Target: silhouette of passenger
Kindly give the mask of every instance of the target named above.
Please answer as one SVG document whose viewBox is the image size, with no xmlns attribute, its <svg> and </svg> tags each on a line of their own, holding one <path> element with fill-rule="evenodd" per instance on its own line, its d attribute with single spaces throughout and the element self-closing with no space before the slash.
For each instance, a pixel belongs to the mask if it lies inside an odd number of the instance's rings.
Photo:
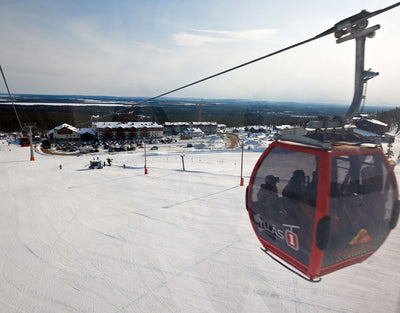
<svg viewBox="0 0 400 313">
<path fill-rule="evenodd" d="M 293 172 L 293 176 L 291 178 L 289 182 L 285 187 L 282 192 L 283 196 L 291 198 L 298 201 L 305 201 L 307 198 L 307 189 L 305 183 L 305 174 L 303 170 L 298 169 Z"/>
<path fill-rule="evenodd" d="M 265 183 L 260 185 L 260 189 L 257 195 L 258 205 L 260 209 L 260 213 L 261 213 L 263 217 L 269 220 L 278 218 L 278 214 L 282 214 L 281 209 L 282 211 L 282 205 L 281 200 L 278 195 L 277 181 L 279 183 L 279 178 L 272 175 L 267 175 L 265 178 Z"/>
<path fill-rule="evenodd" d="M 265 179 L 265 183 L 263 184 L 261 184 L 261 188 L 267 190 L 271 191 L 275 193 L 277 193 L 278 190 L 277 189 L 276 183 L 279 181 L 279 178 L 272 175 L 267 175 Z"/>
<path fill-rule="evenodd" d="M 272 225 L 276 224 L 278 220 L 282 219 L 281 212 L 282 205 L 278 193 L 277 183 L 279 180 L 279 178 L 272 175 L 265 176 L 265 183 L 261 184 L 260 188 L 257 194 L 257 200 L 253 206 L 253 214 L 254 212 L 253 220 L 254 224 L 258 230 L 262 233 L 262 236 L 268 236 L 265 238 L 271 238 L 275 239 L 276 235 L 273 231 L 271 224 Z"/>
<path fill-rule="evenodd" d="M 272 175 L 268 175 L 265 179 L 265 183 L 260 185 L 260 189 L 257 195 L 258 201 L 260 201 L 267 204 L 272 200 L 270 199 L 275 199 L 279 198 L 277 193 L 278 191 L 276 183 L 280 179 Z"/>
<path fill-rule="evenodd" d="M 309 192 L 307 187 L 305 178 L 305 174 L 303 170 L 298 169 L 294 171 L 292 176 L 289 182 L 285 187 L 282 192 L 285 201 L 285 205 L 289 218 L 288 217 L 289 222 L 300 226 L 301 232 L 303 237 L 301 241 L 305 242 L 310 240 L 312 235 L 312 229 L 315 212 L 315 207 L 310 205 Z"/>
</svg>

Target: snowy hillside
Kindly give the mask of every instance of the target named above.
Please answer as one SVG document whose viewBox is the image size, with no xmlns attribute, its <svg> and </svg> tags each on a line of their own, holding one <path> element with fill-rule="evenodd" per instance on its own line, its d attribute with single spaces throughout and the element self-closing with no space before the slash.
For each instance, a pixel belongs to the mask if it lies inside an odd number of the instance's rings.
<svg viewBox="0 0 400 313">
<path fill-rule="evenodd" d="M 0 312 L 108 312 L 324 312 L 400 312 L 400 226 L 394 230 L 377 253 L 364 262 L 323 277 L 322 282 L 315 284 L 307 282 L 278 265 L 264 254 L 252 229 L 245 207 L 245 186 L 240 186 L 240 150 L 225 150 L 217 139 L 215 145 L 205 140 L 206 149 L 189 149 L 148 151 L 147 158 L 148 175 L 144 175 L 144 155 L 141 149 L 112 155 L 112 165 L 99 170 L 89 170 L 88 166 L 93 157 L 105 161 L 109 154 L 74 156 L 58 156 L 35 153 L 36 161 L 30 161 L 29 148 L 23 148 L 0 141 Z M 246 185 L 253 167 L 267 143 L 262 148 L 256 139 L 248 139 L 244 155 L 244 176 Z M 395 157 L 400 151 L 400 145 L 397 141 L 394 145 Z M 184 158 L 186 171 L 182 170 L 182 154 Z M 400 165 L 395 172 L 400 178 Z"/>
</svg>

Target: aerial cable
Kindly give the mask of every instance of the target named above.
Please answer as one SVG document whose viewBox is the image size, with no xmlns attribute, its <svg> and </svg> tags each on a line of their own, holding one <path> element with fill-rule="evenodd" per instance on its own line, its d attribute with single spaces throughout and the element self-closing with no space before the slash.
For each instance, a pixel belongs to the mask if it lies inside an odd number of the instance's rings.
<svg viewBox="0 0 400 313">
<path fill-rule="evenodd" d="M 19 117 L 17 111 L 11 94 L 9 88 L 3 71 L 1 65 L 0 66 L 0 70 L 6 87 L 11 103 L 13 107 L 21 130 L 23 128 Z"/>
<path fill-rule="evenodd" d="M 305 40 L 287 47 L 268 54 L 263 56 L 244 63 L 233 67 L 215 74 L 209 76 L 193 82 L 180 87 L 158 95 L 144 100 L 133 104 L 136 105 L 140 105 L 162 97 L 167 95 L 189 87 L 205 81 L 238 69 L 267 58 L 307 43 L 320 38 L 334 32 L 334 30 L 327 33 L 322 33 L 316 36 Z M 118 113 L 130 109 L 128 108 L 124 108 L 112 113 L 110 113 L 100 117 L 99 119 L 102 118 L 113 115 L 114 113 Z M 79 125 L 85 124 L 84 122 Z"/>
<path fill-rule="evenodd" d="M 369 18 L 377 15 L 392 9 L 400 5 L 400 1 L 394 4 L 382 9 L 371 12 L 364 10 L 357 14 L 356 14 L 337 23 L 332 27 L 321 33 L 315 36 L 281 49 L 249 61 L 225 70 L 193 82 L 158 95 L 136 103 L 133 105 L 140 105 L 178 91 L 227 73 L 249 65 L 273 56 L 284 52 L 321 38 L 331 34 L 346 27 L 350 27 Z M 117 113 L 123 111 L 128 110 L 128 107 L 115 112 Z M 109 114 L 101 117 L 103 118 L 113 114 Z"/>
<path fill-rule="evenodd" d="M 263 56 L 258 58 L 236 66 L 220 72 L 209 76 L 191 83 L 172 90 L 159 95 L 148 99 L 138 103 L 136 104 L 142 104 L 142 103 L 151 101 L 169 94 L 186 88 L 205 81 L 216 77 L 227 73 L 238 69 L 267 58 L 278 54 L 291 49 L 307 43 L 317 39 L 321 37 L 320 35 L 313 37 L 303 41 L 284 48 Z"/>
<path fill-rule="evenodd" d="M 396 3 L 383 9 L 372 12 L 370 12 L 363 10 L 362 12 L 335 24 L 334 26 L 323 32 L 315 36 L 284 48 L 260 57 L 225 70 L 188 84 L 156 96 L 142 101 L 136 104 L 136 105 L 145 103 L 156 99 L 175 92 L 186 88 L 205 81 L 227 73 L 257 62 L 289 50 L 300 46 L 310 42 L 321 38 L 333 33 L 337 30 L 341 28 L 348 23 L 355 24 L 361 20 L 365 20 L 371 17 L 392 9 L 400 5 L 400 2 Z"/>
</svg>

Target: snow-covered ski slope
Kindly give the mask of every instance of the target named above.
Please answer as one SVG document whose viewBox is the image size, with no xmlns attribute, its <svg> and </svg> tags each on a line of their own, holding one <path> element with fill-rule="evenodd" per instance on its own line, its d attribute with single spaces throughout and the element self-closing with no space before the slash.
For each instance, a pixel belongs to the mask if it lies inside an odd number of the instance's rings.
<svg viewBox="0 0 400 313">
<path fill-rule="evenodd" d="M 400 313 L 400 227 L 394 230 L 379 251 L 365 262 L 325 276 L 319 284 L 309 283 L 280 266 L 264 254 L 250 224 L 245 207 L 245 186 L 240 186 L 240 150 L 185 151 L 185 162 L 186 171 L 182 171 L 181 155 L 184 151 L 149 151 L 147 161 L 148 175 L 144 175 L 143 150 L 112 155 L 112 166 L 97 170 L 88 170 L 90 155 L 75 157 L 35 154 L 36 161 L 30 161 L 29 149 L 0 142 L 0 312 L 97 312 L 280 312 L 393 312 Z M 260 152 L 246 150 L 244 154 L 244 175 L 246 184 Z M 100 153 L 99 158 L 104 161 L 108 156 Z"/>
</svg>

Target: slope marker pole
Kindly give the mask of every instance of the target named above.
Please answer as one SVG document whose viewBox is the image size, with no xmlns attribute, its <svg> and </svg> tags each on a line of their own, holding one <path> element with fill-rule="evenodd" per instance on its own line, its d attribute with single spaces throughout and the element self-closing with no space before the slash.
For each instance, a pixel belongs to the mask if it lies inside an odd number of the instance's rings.
<svg viewBox="0 0 400 313">
<path fill-rule="evenodd" d="M 241 150 L 241 171 L 240 186 L 244 186 L 243 170 L 243 157 L 244 145 L 244 141 L 242 141 Z"/>
</svg>

